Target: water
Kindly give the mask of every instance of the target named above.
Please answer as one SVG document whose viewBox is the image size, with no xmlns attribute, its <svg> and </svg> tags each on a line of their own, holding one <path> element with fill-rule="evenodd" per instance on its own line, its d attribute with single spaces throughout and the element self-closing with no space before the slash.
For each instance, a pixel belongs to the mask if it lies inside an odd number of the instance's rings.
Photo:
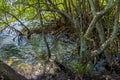
<svg viewBox="0 0 120 80">
<path fill-rule="evenodd" d="M 47 48 L 45 44 L 43 35 L 35 35 L 33 34 L 31 39 L 29 40 L 25 38 L 25 36 L 24 35 L 20 42 L 18 41 L 19 37 L 15 31 L 10 28 L 6 28 L 6 29 L 1 32 L 3 33 L 0 33 L 0 59 L 15 69 L 15 70 L 23 75 L 26 75 L 26 77 L 30 78 L 30 75 L 36 75 L 36 73 L 43 71 L 44 65 L 43 67 L 45 60 L 46 62 L 47 56 Z M 70 55 L 70 54 L 74 53 L 74 47 L 77 45 L 71 45 L 73 44 L 66 43 L 56 40 L 55 40 L 53 36 L 49 34 L 46 34 L 47 41 L 49 45 L 52 55 L 58 58 L 59 59 L 64 60 L 64 61 L 69 59 Z M 11 25 L 15 25 L 15 27 L 14 28 L 20 31 L 22 31 L 23 27 L 21 27 L 21 25 L 16 22 L 15 23 L 11 23 Z M 27 22 L 26 24 L 28 24 Z M 26 70 L 27 68 L 27 72 Z"/>
</svg>

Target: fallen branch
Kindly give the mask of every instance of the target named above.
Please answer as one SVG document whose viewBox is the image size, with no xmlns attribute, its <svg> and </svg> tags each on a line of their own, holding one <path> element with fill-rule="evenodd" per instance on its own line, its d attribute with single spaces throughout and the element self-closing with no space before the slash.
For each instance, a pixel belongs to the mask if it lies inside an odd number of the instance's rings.
<svg viewBox="0 0 120 80">
<path fill-rule="evenodd" d="M 23 76 L 19 74 L 13 69 L 2 61 L 0 59 L 0 80 L 29 80 L 27 79 Z"/>
</svg>

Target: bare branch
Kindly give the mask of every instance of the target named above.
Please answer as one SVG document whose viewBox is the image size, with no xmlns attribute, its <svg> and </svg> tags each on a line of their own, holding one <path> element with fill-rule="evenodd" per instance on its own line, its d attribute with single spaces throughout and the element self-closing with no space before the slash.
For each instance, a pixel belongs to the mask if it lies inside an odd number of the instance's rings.
<svg viewBox="0 0 120 80">
<path fill-rule="evenodd" d="M 101 26 L 100 22 L 101 21 L 97 22 L 96 26 L 95 26 L 99 34 L 99 37 L 102 44 L 105 40 L 105 36 L 103 26 Z M 93 0 L 89 0 L 89 1 L 91 8 L 93 16 L 96 16 L 96 12 L 95 7 L 93 3 Z"/>
<path fill-rule="evenodd" d="M 120 5 L 120 0 L 118 0 L 116 14 L 115 15 L 114 26 L 113 31 L 111 35 L 99 48 L 100 49 L 95 50 L 91 52 L 93 57 L 94 56 L 95 56 L 99 54 L 104 50 L 105 50 L 108 45 L 114 40 L 117 35 L 118 27 L 119 17 L 120 11 L 120 7 L 119 3 Z"/>
<path fill-rule="evenodd" d="M 1 10 L 5 12 L 13 17 L 19 22 L 20 22 L 21 26 L 22 25 L 28 32 L 29 30 L 26 25 L 25 25 L 13 14 L 3 9 L 0 9 Z"/>
<path fill-rule="evenodd" d="M 113 4 L 109 5 L 103 10 L 99 12 L 97 12 L 95 16 L 93 18 L 87 30 L 84 35 L 84 37 L 88 38 L 87 37 L 89 36 L 96 24 L 104 15 L 105 14 L 112 8 L 113 8 L 114 4 L 115 6 L 115 1 Z"/>
</svg>

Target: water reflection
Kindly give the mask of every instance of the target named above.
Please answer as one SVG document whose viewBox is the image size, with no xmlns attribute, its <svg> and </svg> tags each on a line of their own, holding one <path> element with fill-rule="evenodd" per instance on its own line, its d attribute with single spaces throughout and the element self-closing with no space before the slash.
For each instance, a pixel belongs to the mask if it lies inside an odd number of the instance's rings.
<svg viewBox="0 0 120 80">
<path fill-rule="evenodd" d="M 25 75 L 29 76 L 37 73 L 38 75 L 38 71 L 42 71 L 44 67 L 44 63 L 46 62 L 47 56 L 47 48 L 44 41 L 44 36 L 42 34 L 38 35 L 34 34 L 30 37 L 32 37 L 30 40 L 26 39 L 23 35 L 23 37 L 20 42 L 18 41 L 19 37 L 15 31 L 14 30 L 10 30 L 10 28 L 6 28 L 5 31 L 4 29 L 0 35 L 0 56 L 1 54 L 0 59 L 2 60 L 19 72 L 24 75 Z M 61 60 L 68 60 L 70 56 L 70 54 L 74 53 L 74 48 L 76 45 L 77 44 L 73 44 L 65 43 L 56 39 L 55 38 L 55 37 L 50 34 L 46 34 L 47 41 L 49 45 L 51 51 L 52 57 L 55 57 Z M 21 30 L 23 29 L 20 25 L 16 25 L 15 29 Z M 29 70 L 25 69 L 28 68 L 29 68 Z M 13 25 L 15 24 L 10 24 Z"/>
</svg>

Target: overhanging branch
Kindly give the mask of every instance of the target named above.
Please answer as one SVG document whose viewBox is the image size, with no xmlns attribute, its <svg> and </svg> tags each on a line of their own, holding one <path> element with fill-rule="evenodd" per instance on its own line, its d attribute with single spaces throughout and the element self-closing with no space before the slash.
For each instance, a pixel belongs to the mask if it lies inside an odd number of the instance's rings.
<svg viewBox="0 0 120 80">
<path fill-rule="evenodd" d="M 28 32 L 29 30 L 26 25 L 25 25 L 13 14 L 3 9 L 0 9 L 1 10 L 12 16 L 14 18 L 19 22 L 20 22 L 21 26 L 22 25 Z"/>
</svg>

